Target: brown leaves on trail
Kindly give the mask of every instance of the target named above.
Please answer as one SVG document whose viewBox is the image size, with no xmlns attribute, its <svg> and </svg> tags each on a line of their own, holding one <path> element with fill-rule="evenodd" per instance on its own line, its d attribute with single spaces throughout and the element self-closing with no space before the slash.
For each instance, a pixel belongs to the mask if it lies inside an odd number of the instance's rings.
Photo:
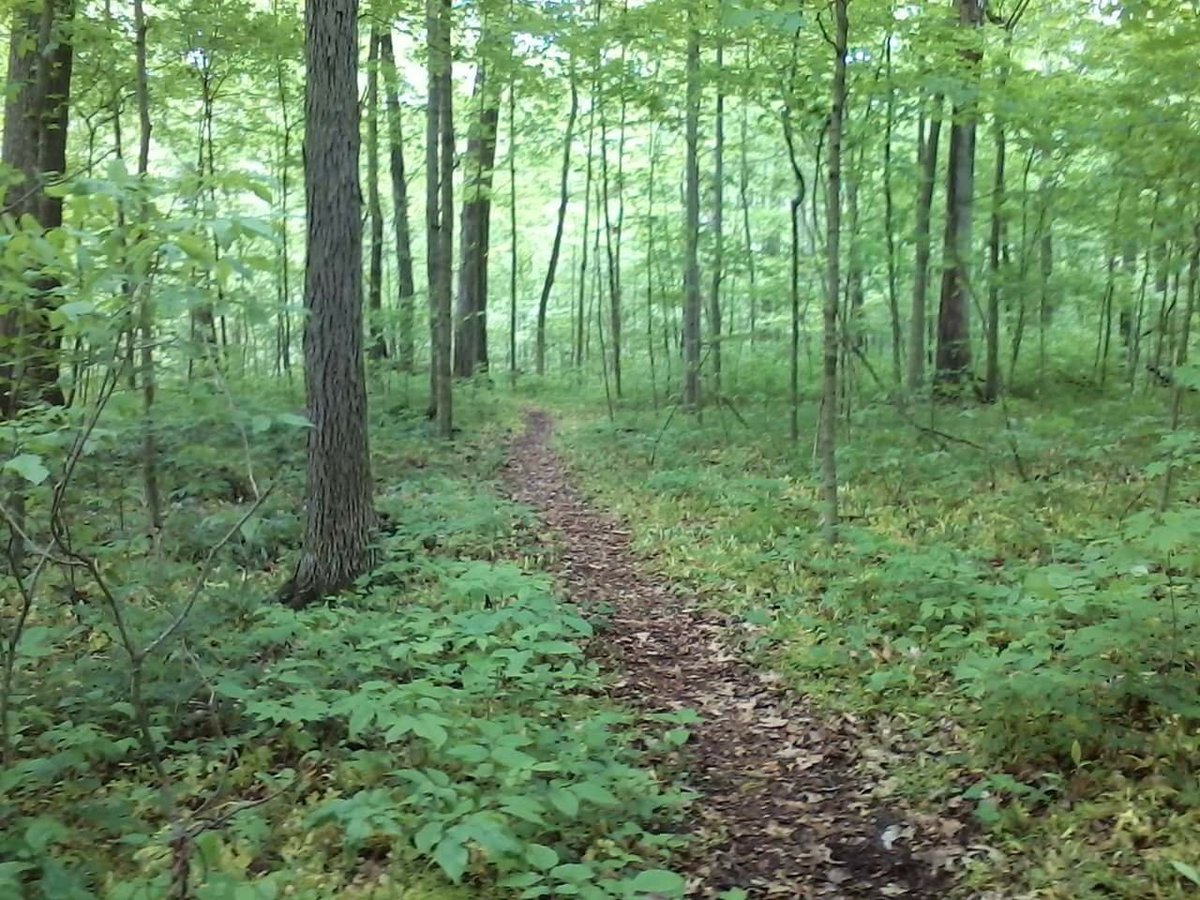
<svg viewBox="0 0 1200 900">
<path fill-rule="evenodd" d="M 537 510 L 554 535 L 558 548 L 556 572 L 571 599 L 582 606 L 605 603 L 614 609 L 610 628 L 593 641 L 589 653 L 621 675 L 612 690 L 616 698 L 650 714 L 694 709 L 703 720 L 692 728 L 689 787 L 699 793 L 689 830 L 699 839 L 683 864 L 693 896 L 713 897 L 738 887 L 754 898 L 945 898 L 965 851 L 960 842 L 960 822 L 948 829 L 932 818 L 907 820 L 879 806 L 858 765 L 865 740 L 856 719 L 817 716 L 802 699 L 783 690 L 778 677 L 749 668 L 732 650 L 731 627 L 718 613 L 697 608 L 668 584 L 639 570 L 624 526 L 592 509 L 571 486 L 565 467 L 547 445 L 553 425 L 545 413 L 532 412 L 525 432 L 513 442 L 503 476 L 510 497 Z"/>
</svg>

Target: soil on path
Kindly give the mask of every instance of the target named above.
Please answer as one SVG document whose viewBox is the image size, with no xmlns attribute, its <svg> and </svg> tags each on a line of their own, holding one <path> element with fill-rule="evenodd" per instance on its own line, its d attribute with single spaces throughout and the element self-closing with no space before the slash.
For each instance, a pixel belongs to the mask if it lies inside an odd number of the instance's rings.
<svg viewBox="0 0 1200 900">
<path fill-rule="evenodd" d="M 690 831 L 699 839 L 683 864 L 693 896 L 712 897 L 737 887 L 753 898 L 945 898 L 951 893 L 947 871 L 964 853 L 952 834 L 940 833 L 935 823 L 907 821 L 871 801 L 871 785 L 857 764 L 863 739 L 853 719 L 834 721 L 814 713 L 801 698 L 782 689 L 774 676 L 746 665 L 731 649 L 730 624 L 711 611 L 700 609 L 662 580 L 639 567 L 623 524 L 594 510 L 572 486 L 566 467 L 549 446 L 553 420 L 542 411 L 529 412 L 526 431 L 513 441 L 503 479 L 511 498 L 536 509 L 559 543 L 553 567 L 570 599 L 584 607 L 601 602 L 613 608 L 611 623 L 591 650 L 618 673 L 615 698 L 648 713 L 693 709 L 703 718 L 692 730 L 689 787 L 700 795 L 691 812 Z"/>
</svg>

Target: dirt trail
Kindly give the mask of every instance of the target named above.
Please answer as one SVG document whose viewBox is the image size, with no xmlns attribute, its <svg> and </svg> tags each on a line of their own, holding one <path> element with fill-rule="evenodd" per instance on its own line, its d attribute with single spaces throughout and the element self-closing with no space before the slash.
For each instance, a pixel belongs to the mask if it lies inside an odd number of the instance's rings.
<svg viewBox="0 0 1200 900">
<path fill-rule="evenodd" d="M 692 812 L 691 832 L 701 839 L 685 866 L 694 897 L 712 897 L 737 886 L 755 898 L 945 898 L 950 890 L 943 870 L 964 852 L 950 836 L 897 818 L 869 800 L 870 785 L 854 770 L 861 738 L 851 720 L 832 722 L 815 715 L 801 699 L 782 690 L 770 674 L 746 666 L 729 648 L 728 624 L 717 614 L 696 608 L 664 581 L 640 569 L 622 524 L 592 508 L 572 486 L 565 465 L 548 446 L 553 422 L 543 411 L 529 412 L 526 431 L 513 441 L 503 477 L 511 497 L 537 510 L 560 544 L 555 569 L 570 599 L 584 606 L 600 601 L 612 605 L 614 618 L 593 651 L 620 674 L 617 698 L 649 713 L 693 708 L 704 720 L 692 728 L 689 786 L 701 795 Z"/>
</svg>

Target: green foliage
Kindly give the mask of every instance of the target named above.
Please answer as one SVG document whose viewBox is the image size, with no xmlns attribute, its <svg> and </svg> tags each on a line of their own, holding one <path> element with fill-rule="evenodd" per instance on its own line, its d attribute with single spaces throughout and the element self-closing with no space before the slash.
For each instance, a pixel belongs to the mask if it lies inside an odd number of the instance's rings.
<svg viewBox="0 0 1200 900">
<path fill-rule="evenodd" d="M 1200 608 L 1195 599 L 1200 518 L 1189 504 L 1160 513 L 1149 505 L 1167 469 L 1156 462 L 1173 459 L 1181 497 L 1197 489 L 1187 437 L 1159 441 L 1163 420 L 1146 415 L 1141 403 L 1092 398 L 1082 407 L 1065 398 L 1062 404 L 1011 402 L 1007 411 L 936 411 L 939 429 L 967 434 L 986 449 L 940 444 L 871 406 L 854 416 L 855 442 L 841 451 L 846 521 L 840 545 L 830 551 L 817 540 L 816 487 L 805 457 L 798 459 L 757 404 L 742 404 L 749 430 L 708 411 L 703 422 L 661 428 L 664 418 L 632 408 L 612 427 L 582 420 L 563 437 L 572 461 L 592 489 L 631 516 L 636 542 L 662 570 L 745 620 L 747 648 L 788 674 L 804 694 L 878 718 L 883 728 L 909 735 L 901 774 L 911 770 L 910 799 L 965 802 L 1017 859 L 1033 859 L 1033 882 L 1075 885 L 1082 894 L 1102 883 L 1121 896 L 1143 896 L 1133 887 L 1150 879 L 1167 898 L 1188 878 L 1170 863 L 1194 853 L 1196 724 L 1200 723 Z M 1088 829 L 1115 818 L 1139 824 L 1104 840 Z M 1155 849 L 1136 857 L 1121 849 L 1126 841 Z M 922 762 L 922 745 L 935 751 Z"/>
<path fill-rule="evenodd" d="M 556 598 L 548 580 L 517 565 L 528 514 L 478 487 L 499 460 L 492 433 L 461 455 L 429 446 L 418 417 L 394 419 L 377 436 L 377 471 L 397 474 L 379 504 L 386 517 L 378 570 L 338 603 L 294 613 L 270 600 L 284 555 L 296 544 L 302 419 L 280 411 L 280 397 L 245 406 L 199 392 L 189 417 L 167 405 L 161 412 L 172 510 L 157 548 L 121 519 L 125 491 L 139 460 L 126 440 L 133 428 L 116 404 L 80 461 L 70 512 L 76 546 L 97 559 L 113 603 L 83 574 L 55 568 L 40 584 L 26 619 L 10 604 L 3 608 L 9 758 L 0 773 L 0 889 L 32 897 L 131 897 L 167 894 L 181 864 L 191 871 L 196 897 L 367 896 L 390 888 L 432 898 L 481 895 L 612 897 L 679 896 L 683 880 L 662 867 L 677 838 L 671 826 L 685 800 L 640 748 L 687 738 L 676 722 L 650 727 L 600 698 L 601 675 L 582 653 L 594 626 Z M 253 474 L 270 472 L 279 492 L 222 548 L 199 601 L 158 651 L 132 663 L 126 646 L 149 647 L 177 615 L 198 561 L 250 506 Z M 74 424 L 69 414 L 22 422 L 24 445 L 50 455 Z M 25 478 L 30 522 L 44 514 L 53 478 Z M 23 459 L 10 472 L 37 474 Z M 413 875 L 431 865 L 439 878 Z"/>
</svg>

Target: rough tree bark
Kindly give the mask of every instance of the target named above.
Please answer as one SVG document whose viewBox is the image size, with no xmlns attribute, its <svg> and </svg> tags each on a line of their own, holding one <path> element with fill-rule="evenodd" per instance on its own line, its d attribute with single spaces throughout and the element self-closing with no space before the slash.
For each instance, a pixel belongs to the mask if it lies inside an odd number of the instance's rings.
<svg viewBox="0 0 1200 900">
<path fill-rule="evenodd" d="M 478 369 L 487 370 L 488 356 L 486 323 L 491 199 L 499 117 L 500 95 L 489 83 L 487 61 L 481 56 L 477 64 L 473 94 L 477 117 L 469 131 L 464 162 L 465 169 L 461 218 L 461 255 L 455 324 L 454 357 L 454 376 L 469 377 Z M 486 22 L 480 45 L 485 49 L 489 40 Z"/>
<path fill-rule="evenodd" d="M 375 522 L 368 439 L 362 320 L 362 199 L 358 178 L 359 144 L 357 0 L 328 0 L 306 5 L 306 130 L 305 179 L 308 216 L 305 303 L 308 316 L 304 339 L 307 409 L 312 425 L 309 437 L 303 545 L 295 576 L 284 592 L 286 601 L 297 608 L 346 587 L 371 566 L 371 535 Z"/>
<path fill-rule="evenodd" d="M 1 161 L 22 177 L 2 197 L 2 210 L 16 219 L 28 215 L 42 232 L 62 226 L 63 198 L 47 195 L 46 186 L 65 172 L 73 49 L 70 33 L 75 13 L 75 0 L 47 0 L 17 3 L 12 19 Z M 49 314 L 56 304 L 57 281 L 40 274 L 32 278 L 18 302 L 0 317 L 0 418 L 9 418 L 28 402 L 41 401 L 61 406 L 66 400 L 58 384 L 61 332 L 51 324 Z"/>
<path fill-rule="evenodd" d="M 947 176 L 947 208 L 943 268 L 938 318 L 936 366 L 936 380 L 943 385 L 959 384 L 969 378 L 972 361 L 969 313 L 971 293 L 970 279 L 976 131 L 976 104 L 971 98 L 955 103 L 951 128 Z M 959 26 L 963 29 L 976 29 L 981 23 L 981 0 L 957 0 Z M 980 53 L 971 45 L 960 53 L 965 69 L 970 73 L 979 65 Z"/>
</svg>

